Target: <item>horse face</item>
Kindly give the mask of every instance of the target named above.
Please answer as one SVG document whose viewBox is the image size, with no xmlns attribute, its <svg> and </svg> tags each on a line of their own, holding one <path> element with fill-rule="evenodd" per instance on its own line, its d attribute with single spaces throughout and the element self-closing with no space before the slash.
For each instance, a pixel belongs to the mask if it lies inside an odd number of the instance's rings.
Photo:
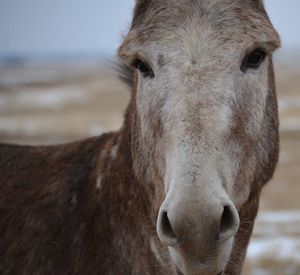
<svg viewBox="0 0 300 275">
<path fill-rule="evenodd" d="M 240 223 L 239 210 L 247 201 L 250 195 L 271 177 L 277 159 L 278 137 L 278 124 L 276 100 L 272 70 L 272 53 L 279 45 L 279 38 L 268 19 L 260 1 L 220 1 L 169 1 L 138 1 L 131 30 L 119 50 L 119 56 L 129 65 L 136 69 L 135 78 L 136 82 L 132 97 L 132 103 L 135 111 L 132 117 L 132 127 L 133 131 L 132 146 L 135 173 L 139 178 L 163 187 L 165 195 L 159 208 L 157 223 L 157 232 L 161 241 L 168 246 L 173 260 L 179 271 L 184 274 L 217 274 L 225 270 Z"/>
</svg>

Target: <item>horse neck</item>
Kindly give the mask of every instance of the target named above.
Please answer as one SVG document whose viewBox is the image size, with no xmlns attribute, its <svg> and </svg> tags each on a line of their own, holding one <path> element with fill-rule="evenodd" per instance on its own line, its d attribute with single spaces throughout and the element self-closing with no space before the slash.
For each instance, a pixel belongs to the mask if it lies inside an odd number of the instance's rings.
<svg viewBox="0 0 300 275">
<path fill-rule="evenodd" d="M 97 197 L 96 202 L 96 206 L 93 204 L 97 217 L 96 227 L 98 232 L 96 238 L 104 238 L 97 241 L 108 246 L 102 245 L 100 254 L 105 255 L 109 253 L 115 256 L 110 258 L 118 259 L 118 263 L 127 265 L 128 259 L 141 263 L 133 265 L 136 271 L 131 270 L 132 274 L 141 274 L 143 267 L 152 265 L 157 266 L 157 262 L 153 261 L 153 253 L 152 248 L 155 247 L 157 254 L 160 249 L 159 242 L 155 232 L 156 224 L 156 216 L 152 213 L 154 197 L 153 187 L 151 184 L 142 182 L 136 179 L 132 167 L 130 128 L 124 126 L 121 131 L 112 135 L 110 139 L 106 142 L 99 152 L 96 173 L 93 184 L 94 194 Z M 117 265 L 113 261 L 110 265 Z M 117 268 L 124 269 L 124 265 Z M 108 238 L 112 241 L 107 243 Z"/>
<path fill-rule="evenodd" d="M 106 143 L 100 152 L 99 152 L 95 183 L 95 188 L 102 206 L 107 210 L 110 210 L 110 219 L 116 219 L 113 223 L 118 227 L 117 230 L 121 228 L 128 228 L 136 226 L 141 226 L 152 227 L 155 220 L 152 211 L 152 203 L 154 194 L 152 185 L 142 182 L 135 177 L 132 166 L 131 145 L 131 138 L 130 127 L 123 126 L 121 130 L 113 135 Z"/>
</svg>

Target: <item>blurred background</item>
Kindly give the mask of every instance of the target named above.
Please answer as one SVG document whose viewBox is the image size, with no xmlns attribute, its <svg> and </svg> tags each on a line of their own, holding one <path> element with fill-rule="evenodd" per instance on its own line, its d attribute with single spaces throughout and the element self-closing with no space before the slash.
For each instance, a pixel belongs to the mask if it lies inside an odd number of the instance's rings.
<svg viewBox="0 0 300 275">
<path fill-rule="evenodd" d="M 96 0 L 0 0 L 0 142 L 7 142 L 33 144 L 49 144 L 65 142 L 100 134 L 105 131 L 118 129 L 122 122 L 123 113 L 129 98 L 128 88 L 117 78 L 112 68 L 111 62 L 115 57 L 116 50 L 128 28 L 134 3 L 134 0 L 112 0 L 108 1 Z M 281 123 L 281 154 L 278 168 L 274 178 L 263 191 L 260 213 L 256 223 L 254 235 L 250 245 L 244 275 L 280 275 L 285 274 L 300 275 L 300 186 L 299 182 L 300 170 L 300 24 L 299 16 L 300 6 L 299 0 L 289 0 L 283 1 L 265 0 L 266 7 L 273 22 L 282 37 L 283 47 L 276 55 L 275 59 Z"/>
</svg>

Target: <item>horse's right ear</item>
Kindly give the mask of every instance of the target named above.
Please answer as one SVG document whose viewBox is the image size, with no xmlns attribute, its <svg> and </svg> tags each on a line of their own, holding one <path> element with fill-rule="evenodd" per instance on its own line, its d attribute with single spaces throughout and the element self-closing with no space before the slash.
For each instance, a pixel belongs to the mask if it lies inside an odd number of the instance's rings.
<svg viewBox="0 0 300 275">
<path fill-rule="evenodd" d="M 142 21 L 145 16 L 148 9 L 152 4 L 153 2 L 153 0 L 136 0 L 136 2 L 134 10 L 134 14 L 132 23 L 132 27 L 134 27 L 140 25 Z"/>
</svg>

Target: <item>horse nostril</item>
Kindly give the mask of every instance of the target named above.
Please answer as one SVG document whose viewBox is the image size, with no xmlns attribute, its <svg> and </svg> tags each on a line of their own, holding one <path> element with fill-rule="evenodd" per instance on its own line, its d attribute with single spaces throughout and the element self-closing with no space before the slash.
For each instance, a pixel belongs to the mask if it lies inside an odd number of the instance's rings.
<svg viewBox="0 0 300 275">
<path fill-rule="evenodd" d="M 235 234 L 238 227 L 239 221 L 237 217 L 236 216 L 234 211 L 230 205 L 228 205 L 224 206 L 220 224 L 219 239 L 222 240 L 226 240 L 233 236 Z"/>
<path fill-rule="evenodd" d="M 221 233 L 230 230 L 231 227 L 233 223 L 234 218 L 230 208 L 230 206 L 225 206 L 223 212 L 221 220 L 220 229 L 220 231 Z"/>
<path fill-rule="evenodd" d="M 219 235 L 218 234 L 218 239 L 222 241 L 225 241 L 232 237 L 233 237 L 237 230 L 239 225 L 239 220 L 237 212 L 235 211 L 235 207 L 233 210 L 233 207 L 229 205 L 225 205 L 223 211 L 221 219 Z"/>
<path fill-rule="evenodd" d="M 160 217 L 159 224 L 159 228 L 161 239 L 166 242 L 169 246 L 176 244 L 178 239 L 172 227 L 170 220 L 169 220 L 167 212 L 164 211 L 161 215 Z"/>
<path fill-rule="evenodd" d="M 167 235 L 173 238 L 176 238 L 177 237 L 173 230 L 168 217 L 167 212 L 165 212 L 162 214 L 162 218 L 161 223 L 163 232 Z"/>
</svg>

